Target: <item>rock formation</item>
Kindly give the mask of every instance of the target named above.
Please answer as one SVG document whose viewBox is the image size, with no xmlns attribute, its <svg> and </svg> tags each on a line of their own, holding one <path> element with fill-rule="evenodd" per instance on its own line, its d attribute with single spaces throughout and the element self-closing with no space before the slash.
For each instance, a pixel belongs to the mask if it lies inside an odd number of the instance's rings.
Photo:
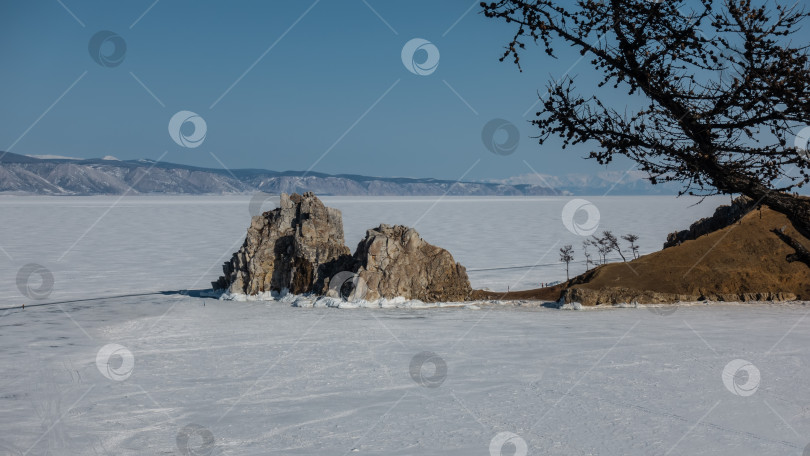
<svg viewBox="0 0 810 456">
<path fill-rule="evenodd" d="M 722 205 L 717 208 L 712 216 L 701 219 L 691 224 L 689 229 L 671 233 L 667 236 L 667 240 L 664 244 L 663 248 L 669 248 L 680 244 L 688 240 L 694 240 L 701 236 L 720 230 L 737 222 L 751 210 L 754 206 L 754 202 L 749 197 L 741 196 L 732 201 L 731 205 Z"/>
<path fill-rule="evenodd" d="M 430 244 L 423 240 L 414 229 L 399 225 L 391 226 L 382 224 L 377 228 L 367 231 L 365 239 L 360 242 L 354 255 L 355 272 L 367 288 L 366 299 L 371 300 L 401 296 L 410 299 L 416 299 L 426 302 L 453 301 L 463 301 L 468 299 L 472 291 L 466 270 L 463 266 L 455 262 L 451 254 L 446 250 Z"/>
<path fill-rule="evenodd" d="M 215 289 L 226 289 L 232 293 L 253 295 L 262 292 L 288 290 L 293 293 L 322 292 L 329 277 L 340 269 L 341 264 L 351 261 L 350 252 L 344 241 L 341 212 L 336 209 L 328 208 L 312 193 L 281 195 L 280 207 L 252 218 L 244 244 L 223 267 L 224 276 L 212 284 Z"/>
<path fill-rule="evenodd" d="M 212 284 L 214 288 L 240 294 L 254 295 L 263 292 L 288 290 L 295 294 L 310 293 L 355 299 L 375 300 L 381 298 L 402 297 L 430 302 L 467 300 L 472 292 L 465 268 L 455 262 L 450 252 L 425 242 L 414 229 L 403 226 L 382 225 L 367 232 L 353 257 L 345 245 L 341 214 L 337 209 L 328 208 L 312 193 L 281 195 L 280 207 L 253 218 L 243 245 L 223 267 L 224 276 Z"/>
</svg>

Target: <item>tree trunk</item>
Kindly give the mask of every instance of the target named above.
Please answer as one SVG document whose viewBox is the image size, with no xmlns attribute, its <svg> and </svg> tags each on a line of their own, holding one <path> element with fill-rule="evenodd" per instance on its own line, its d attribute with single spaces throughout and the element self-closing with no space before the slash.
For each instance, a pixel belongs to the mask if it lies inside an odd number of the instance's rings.
<svg viewBox="0 0 810 456">
<path fill-rule="evenodd" d="M 738 175 L 726 173 L 719 173 L 713 176 L 718 189 L 731 193 L 739 193 L 749 197 L 757 204 L 763 204 L 780 213 L 784 214 L 790 221 L 798 232 L 806 238 L 810 238 L 810 198 L 771 190 L 763 185 L 753 182 Z M 772 230 L 781 240 L 794 249 L 796 253 L 789 256 L 788 261 L 800 261 L 810 266 L 810 253 L 795 239 L 791 237 L 781 230 Z"/>
<path fill-rule="evenodd" d="M 810 266 L 810 252 L 800 243 L 795 239 L 786 234 L 782 229 L 772 229 L 771 231 L 779 237 L 784 242 L 794 249 L 796 252 L 787 256 L 786 259 L 789 262 L 799 261 L 809 266 Z"/>
</svg>

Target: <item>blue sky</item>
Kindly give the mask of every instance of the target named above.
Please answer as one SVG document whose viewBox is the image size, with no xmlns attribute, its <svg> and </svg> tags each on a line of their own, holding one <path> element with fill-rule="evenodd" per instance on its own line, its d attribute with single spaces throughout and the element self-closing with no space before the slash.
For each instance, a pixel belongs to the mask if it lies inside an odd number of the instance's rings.
<svg viewBox="0 0 810 456">
<path fill-rule="evenodd" d="M 0 148 L 22 154 L 49 154 L 88 158 L 112 155 L 122 159 L 149 158 L 208 167 L 255 168 L 392 176 L 480 179 L 509 177 L 536 171 L 553 174 L 595 172 L 603 168 L 585 158 L 587 147 L 561 150 L 557 140 L 540 147 L 532 136 L 538 132 L 528 123 L 536 110 L 530 109 L 549 79 L 561 77 L 570 68 L 580 87 L 589 88 L 598 76 L 576 52 L 561 52 L 558 61 L 545 56 L 538 47 L 527 52 L 523 74 L 511 63 L 497 61 L 512 32 L 511 26 L 484 18 L 476 2 L 461 0 L 395 2 L 379 0 L 257 1 L 224 2 L 175 0 L 111 2 L 67 0 L 57 1 L 4 1 L 0 18 L 0 57 L 2 63 Z M 184 148 L 174 142 L 167 131 L 170 117 L 185 109 L 204 118 L 208 133 L 199 148 Z M 414 37 L 428 40 L 437 47 L 441 55 L 436 71 L 426 76 L 409 73 L 401 59 L 402 46 Z M 515 123 L 521 136 L 517 151 L 506 156 L 489 153 L 481 139 L 482 127 L 496 117 Z M 91 37 L 101 30 L 113 31 L 127 42 L 122 64 L 109 68 L 95 63 L 87 49 Z M 609 169 L 625 172 L 633 163 L 619 159 Z M 609 102 L 626 103 L 624 93 L 604 96 Z"/>
</svg>

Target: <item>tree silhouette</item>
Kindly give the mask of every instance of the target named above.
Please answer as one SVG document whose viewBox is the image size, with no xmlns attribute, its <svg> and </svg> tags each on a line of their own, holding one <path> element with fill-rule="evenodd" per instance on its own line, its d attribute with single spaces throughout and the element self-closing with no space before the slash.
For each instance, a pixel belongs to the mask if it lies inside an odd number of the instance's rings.
<svg viewBox="0 0 810 456">
<path fill-rule="evenodd" d="M 611 251 L 616 251 L 620 256 L 624 262 L 627 262 L 626 258 L 623 253 L 619 244 L 618 239 L 612 232 L 613 231 L 603 231 L 602 235 L 605 243 L 610 246 Z"/>
<path fill-rule="evenodd" d="M 630 243 L 630 247 L 634 258 L 638 258 L 638 254 L 639 246 L 635 242 L 639 240 L 639 236 L 631 233 L 622 236 L 622 239 Z"/>
<path fill-rule="evenodd" d="M 796 8 L 794 1 L 738 0 L 660 1 L 638 0 L 503 0 L 481 4 L 486 17 L 504 20 L 518 28 L 500 60 L 511 57 L 518 66 L 527 41 L 538 43 L 549 56 L 555 56 L 557 42 L 577 50 L 602 76 L 599 86 L 609 86 L 644 100 L 636 111 L 607 106 L 597 95 L 579 95 L 570 76 L 549 84 L 547 94 L 541 97 L 543 108 L 532 122 L 540 129 L 540 145 L 553 135 L 561 137 L 565 146 L 586 143 L 596 146 L 588 156 L 605 165 L 621 154 L 635 161 L 652 183 L 682 182 L 681 195 L 743 194 L 786 215 L 801 234 L 810 238 L 810 199 L 791 192 L 810 181 L 806 145 L 797 144 L 796 133 L 810 121 L 810 67 L 806 44 L 794 44 L 800 24 L 809 14 Z M 810 257 L 799 252 L 794 257 L 810 265 Z"/>
<path fill-rule="evenodd" d="M 591 245 L 593 245 L 597 250 L 599 256 L 600 264 L 607 264 L 607 258 L 612 249 L 612 247 L 608 240 L 604 237 L 599 237 L 595 235 L 592 235 Z"/>
<path fill-rule="evenodd" d="M 570 280 L 569 271 L 569 265 L 574 259 L 573 254 L 574 250 L 572 245 L 566 245 L 560 249 L 560 261 L 566 263 L 566 276 L 567 276 L 566 280 Z"/>
<path fill-rule="evenodd" d="M 585 258 L 586 266 L 586 271 L 590 271 L 590 266 L 592 263 L 595 267 L 597 265 L 593 262 L 592 257 L 589 251 L 588 252 L 588 248 L 591 244 L 592 246 L 591 241 L 586 239 L 582 242 L 583 250 L 583 254 Z"/>
</svg>

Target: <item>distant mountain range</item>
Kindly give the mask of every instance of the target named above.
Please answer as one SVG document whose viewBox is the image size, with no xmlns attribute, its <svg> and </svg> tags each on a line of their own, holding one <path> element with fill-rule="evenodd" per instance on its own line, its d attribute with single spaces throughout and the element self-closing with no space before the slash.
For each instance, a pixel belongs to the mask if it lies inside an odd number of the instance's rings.
<svg viewBox="0 0 810 456">
<path fill-rule="evenodd" d="M 446 194 L 452 196 L 590 195 L 603 194 L 612 188 L 610 194 L 628 194 L 675 193 L 664 188 L 653 187 L 635 174 L 600 173 L 596 175 L 568 175 L 563 177 L 527 175 L 497 181 L 479 182 L 460 182 L 427 178 L 389 178 L 354 175 L 331 175 L 320 173 L 297 171 L 275 171 L 259 169 L 243 169 L 229 170 L 197 167 L 147 160 L 119 160 L 109 156 L 102 159 L 82 159 L 54 156 L 31 156 L 0 152 L 0 193 L 12 194 L 59 195 L 145 194 L 225 194 L 261 191 L 271 193 L 312 191 L 320 195 L 423 196 Z"/>
<path fill-rule="evenodd" d="M 664 183 L 653 185 L 646 179 L 647 173 L 632 169 L 627 171 L 602 171 L 592 174 L 576 173 L 559 176 L 540 174 L 525 174 L 504 179 L 490 180 L 488 182 L 506 185 L 538 185 L 553 188 L 565 194 L 580 195 L 602 195 L 606 194 L 615 195 L 675 195 L 683 187 L 679 183 Z"/>
</svg>

